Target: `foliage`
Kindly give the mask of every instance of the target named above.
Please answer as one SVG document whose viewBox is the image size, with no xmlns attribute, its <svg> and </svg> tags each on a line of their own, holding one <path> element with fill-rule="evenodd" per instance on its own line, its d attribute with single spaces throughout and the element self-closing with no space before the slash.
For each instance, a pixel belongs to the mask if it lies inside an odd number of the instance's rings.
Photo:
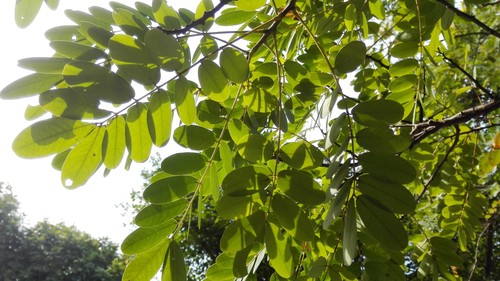
<svg viewBox="0 0 500 281">
<path fill-rule="evenodd" d="M 1 187 L 0 208 L 0 250 L 0 276 L 2 280 L 120 280 L 125 267 L 125 260 L 117 254 L 117 245 L 104 238 L 98 239 L 93 238 L 89 235 L 78 230 L 74 227 L 68 227 L 62 224 L 53 225 L 45 221 L 37 223 L 34 227 L 28 228 L 21 225 L 22 215 L 18 213 L 18 201 L 12 193 L 10 186 L 2 183 Z"/>
<path fill-rule="evenodd" d="M 187 272 L 180 240 L 193 218 L 203 220 L 205 205 L 214 206 L 219 219 L 230 221 L 219 242 L 222 252 L 206 273 L 206 280 L 251 279 L 264 259 L 276 270 L 271 280 L 319 278 L 323 280 L 401 280 L 414 273 L 416 278 L 457 280 L 472 275 L 476 264 L 464 263 L 465 253 L 479 245 L 479 234 L 497 219 L 500 150 L 498 77 L 499 40 L 498 3 L 479 0 L 465 0 L 459 8 L 444 0 L 398 1 L 243 0 L 201 1 L 195 10 L 175 9 L 162 0 L 153 0 L 151 5 L 138 2 L 134 8 L 110 1 L 111 10 L 92 6 L 88 12 L 66 11 L 66 15 L 76 24 L 54 28 L 45 33 L 55 53 L 54 57 L 22 59 L 19 66 L 35 71 L 2 89 L 1 98 L 12 99 L 39 96 L 39 105 L 29 108 L 27 116 L 36 121 L 15 138 L 13 148 L 20 157 L 33 158 L 54 155 L 53 166 L 61 171 L 61 182 L 68 188 L 80 187 L 103 165 L 106 173 L 118 167 L 125 157 L 125 164 L 147 161 L 153 146 L 164 147 L 171 140 L 188 151 L 174 153 L 162 161 L 161 172 L 152 178 L 142 197 L 150 203 L 134 220 L 139 227 L 122 242 L 123 253 L 136 256 L 124 273 L 123 280 L 150 280 L 160 268 L 163 280 L 185 280 Z M 493 277 L 485 268 L 485 279 Z"/>
</svg>

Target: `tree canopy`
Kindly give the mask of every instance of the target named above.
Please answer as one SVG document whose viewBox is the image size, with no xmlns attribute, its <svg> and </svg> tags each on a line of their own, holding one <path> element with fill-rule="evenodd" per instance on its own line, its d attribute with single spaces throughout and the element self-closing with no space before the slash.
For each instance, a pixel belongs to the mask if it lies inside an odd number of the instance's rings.
<svg viewBox="0 0 500 281">
<path fill-rule="evenodd" d="M 125 259 L 117 253 L 118 246 L 105 238 L 96 239 L 74 227 L 69 227 L 62 224 L 53 225 L 46 221 L 38 222 L 34 227 L 27 227 L 23 225 L 23 215 L 18 211 L 19 203 L 8 184 L 0 183 L 0 280 L 9 280 L 25 281 L 34 280 L 52 280 L 56 281 L 71 280 L 94 280 L 113 281 L 120 280 L 125 267 Z"/>
<path fill-rule="evenodd" d="M 12 145 L 17 155 L 24 158 L 53 157 L 53 167 L 61 171 L 61 183 L 68 188 L 78 188 L 100 169 L 106 174 L 117 167 L 147 160 L 154 146 L 161 148 L 172 142 L 183 148 L 162 160 L 160 173 L 152 177 L 142 196 L 149 204 L 134 217 L 137 228 L 122 243 L 121 250 L 134 257 L 125 270 L 123 280 L 150 280 L 160 269 L 163 280 L 185 280 L 189 269 L 179 244 L 193 217 L 202 220 L 209 205 L 215 208 L 217 218 L 228 223 L 218 244 L 222 252 L 206 272 L 206 280 L 252 279 L 264 259 L 275 271 L 271 280 L 403 280 L 407 278 L 459 280 L 475 278 L 480 243 L 498 222 L 500 143 L 499 3 L 486 0 L 467 0 L 455 3 L 444 0 L 393 1 L 249 0 L 201 0 L 196 8 L 175 9 L 165 0 L 152 0 L 151 5 L 138 1 L 134 7 L 110 1 L 110 8 L 92 7 L 87 11 L 64 11 L 75 24 L 55 27 L 45 32 L 55 56 L 20 59 L 18 66 L 35 71 L 5 87 L 0 93 L 2 99 L 38 98 L 38 104 L 27 108 L 25 116 L 34 123 L 20 133 Z M 16 12 L 19 26 L 27 26 L 35 16 L 42 0 L 18 1 Z M 482 279 L 492 279 L 493 250 L 497 245 L 487 244 Z M 54 7 L 58 1 L 44 1 Z"/>
</svg>

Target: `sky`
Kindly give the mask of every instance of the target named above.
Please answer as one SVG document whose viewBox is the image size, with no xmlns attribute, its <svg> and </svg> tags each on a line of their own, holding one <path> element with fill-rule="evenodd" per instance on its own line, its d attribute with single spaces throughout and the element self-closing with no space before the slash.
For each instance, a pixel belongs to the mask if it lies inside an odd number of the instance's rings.
<svg viewBox="0 0 500 281">
<path fill-rule="evenodd" d="M 13 187 L 13 191 L 20 203 L 20 212 L 25 214 L 25 223 L 31 226 L 44 219 L 52 223 L 63 223 L 73 225 L 95 237 L 108 237 L 116 243 L 120 243 L 130 232 L 133 228 L 125 225 L 133 218 L 122 216 L 123 210 L 116 205 L 130 200 L 129 195 L 133 188 L 137 189 L 142 186 L 143 180 L 140 176 L 141 169 L 151 167 L 148 162 L 139 164 L 133 163 L 129 171 L 119 168 L 114 170 L 106 177 L 102 177 L 102 168 L 93 176 L 86 185 L 74 190 L 69 190 L 63 187 L 60 181 L 60 172 L 53 169 L 50 164 L 52 157 L 32 160 L 21 159 L 14 154 L 11 148 L 12 142 L 19 132 L 32 123 L 24 121 L 24 111 L 28 104 L 35 104 L 36 100 L 23 99 L 19 100 L 0 100 L 0 181 L 9 183 Z M 0 90 L 14 81 L 32 72 L 17 67 L 17 60 L 29 57 L 51 57 L 54 51 L 48 45 L 49 41 L 44 37 L 44 32 L 52 27 L 65 24 L 73 24 L 64 15 L 64 9 L 70 9 L 87 11 L 89 6 L 101 6 L 109 9 L 108 1 L 96 0 L 77 1 L 73 0 L 61 0 L 58 10 L 52 11 L 43 5 L 40 13 L 32 24 L 25 29 L 20 29 L 16 26 L 14 18 L 14 0 L 2 1 L 0 12 L 0 21 L 2 28 L 0 75 Z M 132 6 L 135 1 L 129 0 L 119 0 L 119 2 Z M 168 3 L 178 2 L 187 3 L 179 0 Z M 142 1 L 150 4 L 149 0 Z"/>
</svg>

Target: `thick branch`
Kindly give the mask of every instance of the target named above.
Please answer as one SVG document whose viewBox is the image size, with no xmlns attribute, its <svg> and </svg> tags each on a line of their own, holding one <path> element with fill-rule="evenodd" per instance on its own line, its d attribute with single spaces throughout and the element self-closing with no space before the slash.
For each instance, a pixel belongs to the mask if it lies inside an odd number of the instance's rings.
<svg viewBox="0 0 500 281">
<path fill-rule="evenodd" d="M 213 9 L 209 11 L 205 11 L 202 17 L 193 21 L 185 26 L 184 28 L 172 30 L 168 30 L 163 28 L 159 26 L 158 29 L 162 30 L 164 33 L 169 34 L 184 34 L 191 30 L 193 28 L 197 26 L 205 23 L 209 18 L 214 17 L 217 12 L 224 6 L 230 2 L 232 0 L 221 0 Z"/>
<path fill-rule="evenodd" d="M 458 113 L 451 117 L 446 118 L 437 121 L 431 120 L 424 122 L 416 124 L 411 134 L 413 141 L 409 148 L 411 148 L 418 143 L 424 139 L 428 136 L 442 129 L 443 128 L 464 123 L 472 119 L 480 116 L 487 115 L 492 112 L 500 108 L 500 99 L 495 101 L 466 109 Z"/>
<path fill-rule="evenodd" d="M 439 3 L 443 5 L 447 8 L 449 9 L 458 16 L 468 21 L 470 21 L 474 23 L 480 27 L 488 33 L 496 37 L 500 38 L 500 33 L 497 31 L 493 29 L 475 17 L 459 10 L 453 4 L 448 2 L 445 0 L 435 0 Z"/>
</svg>

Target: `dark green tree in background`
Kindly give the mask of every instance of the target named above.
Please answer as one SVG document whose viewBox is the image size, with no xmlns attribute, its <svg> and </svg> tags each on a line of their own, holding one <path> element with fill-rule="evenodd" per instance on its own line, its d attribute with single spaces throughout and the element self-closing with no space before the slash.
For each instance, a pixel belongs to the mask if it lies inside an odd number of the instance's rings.
<svg viewBox="0 0 500 281">
<path fill-rule="evenodd" d="M 45 33 L 55 54 L 51 57 L 21 59 L 18 66 L 34 71 L 1 89 L 1 99 L 34 98 L 37 104 L 29 106 L 24 116 L 33 122 L 14 139 L 13 149 L 20 158 L 53 157 L 52 166 L 61 171 L 61 184 L 70 189 L 80 187 L 100 169 L 106 174 L 123 165 L 147 161 L 154 146 L 168 152 L 168 144 L 183 148 L 165 157 L 141 194 L 147 204 L 133 218 L 137 228 L 122 242 L 121 251 L 134 257 L 125 269 L 123 280 L 146 281 L 160 272 L 163 280 L 184 281 L 209 257 L 212 263 L 203 274 L 206 281 L 256 280 L 258 270 L 268 264 L 274 271 L 269 280 L 497 280 L 498 226 L 500 143 L 500 2 L 484 0 L 449 1 L 445 0 L 201 0 L 196 7 L 174 9 L 167 0 L 154 0 L 129 6 L 111 0 L 109 8 L 89 7 L 88 12 L 69 10 L 64 13 L 74 24 L 52 28 Z M 55 9 L 58 0 L 18 0 L 15 8 L 19 27 L 29 26 L 43 3 Z M 203 233 L 205 223 L 225 226 L 217 244 L 221 252 L 214 260 L 208 252 L 193 262 L 190 251 L 204 249 L 219 230 Z"/>
<path fill-rule="evenodd" d="M 62 224 L 53 225 L 45 221 L 37 223 L 34 227 L 25 227 L 22 223 L 23 216 L 18 212 L 19 204 L 12 192 L 12 188 L 8 184 L 0 183 L 0 280 L 24 281 L 41 280 L 64 281 L 71 280 L 84 281 L 93 280 L 112 281 L 121 280 L 126 260 L 117 253 L 117 245 L 104 238 L 97 239 L 73 227 L 69 227 Z"/>
</svg>

